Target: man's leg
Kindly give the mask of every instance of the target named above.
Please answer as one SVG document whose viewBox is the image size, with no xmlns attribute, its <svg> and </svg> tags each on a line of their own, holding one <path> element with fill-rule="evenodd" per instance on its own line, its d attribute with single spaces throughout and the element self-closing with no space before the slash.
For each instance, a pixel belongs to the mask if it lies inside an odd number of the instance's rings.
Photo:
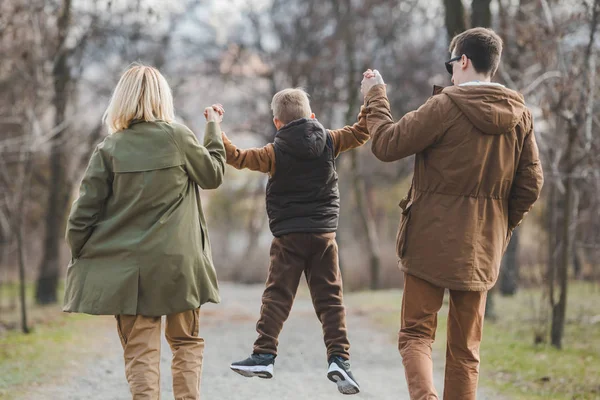
<svg viewBox="0 0 600 400">
<path fill-rule="evenodd" d="M 119 336 L 124 350 L 125 370 L 133 400 L 158 400 L 160 396 L 160 349 L 161 317 L 151 317 L 123 315 L 116 316 Z"/>
<path fill-rule="evenodd" d="M 431 355 L 437 324 L 437 314 L 442 306 L 445 289 L 433 285 L 426 281 L 411 275 L 405 274 L 401 319 L 401 329 L 399 335 L 399 348 L 403 363 L 408 387 L 411 400 L 437 400 L 438 398 L 433 379 L 433 365 Z"/>
<path fill-rule="evenodd" d="M 339 356 L 346 360 L 350 358 L 349 351 L 350 346 L 347 335 L 345 309 L 343 303 L 343 290 L 341 273 L 339 269 L 338 248 L 335 238 L 335 233 L 328 233 L 324 234 L 313 234 L 311 252 L 312 256 L 311 261 L 305 272 L 314 307 L 322 326 L 328 359 L 335 355 Z"/>
<path fill-rule="evenodd" d="M 277 355 L 278 337 L 283 327 L 283 323 L 287 320 L 295 297 L 301 276 L 305 266 L 307 238 L 307 234 L 287 234 L 273 240 L 270 253 L 270 266 L 265 290 L 262 297 L 262 305 L 260 315 L 256 328 L 259 335 L 254 345 L 254 352 L 258 354 L 268 354 Z"/>
<path fill-rule="evenodd" d="M 200 308 L 179 313 L 168 315 L 166 318 L 166 324 L 165 335 L 173 353 L 172 362 L 172 375 L 174 396 L 176 400 L 196 400 L 200 399 L 200 386 L 204 346 L 204 339 L 199 336 L 199 322 Z"/>
<path fill-rule="evenodd" d="M 448 336 L 445 377 L 444 400 L 475 400 L 476 396 L 479 370 L 479 348 L 481 342 L 487 292 L 450 291 L 450 306 L 448 318 Z"/>
</svg>

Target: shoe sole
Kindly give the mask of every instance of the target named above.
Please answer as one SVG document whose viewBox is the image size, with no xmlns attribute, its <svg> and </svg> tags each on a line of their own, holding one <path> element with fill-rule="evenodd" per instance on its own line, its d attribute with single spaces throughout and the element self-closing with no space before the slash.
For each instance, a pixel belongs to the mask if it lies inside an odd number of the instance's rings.
<svg viewBox="0 0 600 400">
<path fill-rule="evenodd" d="M 359 393 L 360 391 L 359 385 L 342 369 L 340 368 L 335 363 L 330 366 L 327 376 L 329 380 L 337 384 L 338 390 L 341 393 L 347 395 L 351 395 Z"/>
<path fill-rule="evenodd" d="M 273 364 L 266 366 L 245 366 L 231 365 L 230 368 L 235 372 L 245 377 L 258 377 L 264 379 L 271 379 L 273 376 Z"/>
</svg>

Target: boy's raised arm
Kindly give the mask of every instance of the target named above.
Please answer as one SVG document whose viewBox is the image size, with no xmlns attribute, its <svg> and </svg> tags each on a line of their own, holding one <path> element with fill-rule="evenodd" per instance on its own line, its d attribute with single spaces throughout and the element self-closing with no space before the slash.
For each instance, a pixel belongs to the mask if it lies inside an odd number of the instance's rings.
<svg viewBox="0 0 600 400">
<path fill-rule="evenodd" d="M 273 144 L 269 144 L 261 148 L 238 149 L 227 137 L 223 132 L 223 141 L 226 152 L 226 163 L 237 169 L 242 169 L 246 168 L 255 171 L 259 171 L 273 176 L 275 172 L 275 154 Z"/>
<path fill-rule="evenodd" d="M 336 158 L 341 153 L 361 146 L 369 140 L 370 136 L 367 127 L 367 110 L 365 106 L 362 106 L 359 114 L 357 123 L 356 123 L 351 126 L 346 126 L 343 128 L 329 131 L 333 141 L 335 156 Z"/>
</svg>

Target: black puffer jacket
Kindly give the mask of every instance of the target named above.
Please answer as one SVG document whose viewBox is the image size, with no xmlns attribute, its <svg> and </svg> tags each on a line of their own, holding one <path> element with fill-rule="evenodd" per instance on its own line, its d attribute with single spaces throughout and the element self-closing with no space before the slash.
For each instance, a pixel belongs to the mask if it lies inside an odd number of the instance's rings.
<svg viewBox="0 0 600 400">
<path fill-rule="evenodd" d="M 275 174 L 270 179 L 267 186 L 266 199 L 270 228 L 274 236 L 280 236 L 288 233 L 309 232 L 336 232 L 338 225 L 340 201 L 332 138 L 325 128 L 315 119 L 300 119 L 287 124 L 276 133 L 274 145 L 277 168 Z"/>
</svg>

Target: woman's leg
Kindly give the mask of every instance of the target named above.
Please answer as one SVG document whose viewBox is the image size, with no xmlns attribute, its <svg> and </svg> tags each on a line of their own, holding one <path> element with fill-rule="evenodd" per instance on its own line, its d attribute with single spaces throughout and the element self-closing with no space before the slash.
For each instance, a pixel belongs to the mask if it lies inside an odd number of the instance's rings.
<svg viewBox="0 0 600 400">
<path fill-rule="evenodd" d="M 196 309 L 174 314 L 168 315 L 166 319 L 166 338 L 173 352 L 172 366 L 173 384 L 174 396 L 176 400 L 196 400 L 200 399 L 200 386 L 204 345 L 204 339 L 198 336 L 199 332 L 199 318 L 200 310 Z"/>
<path fill-rule="evenodd" d="M 124 315 L 116 316 L 119 335 L 124 350 L 125 370 L 133 400 L 160 400 L 160 341 L 161 317 L 151 317 Z"/>
</svg>

